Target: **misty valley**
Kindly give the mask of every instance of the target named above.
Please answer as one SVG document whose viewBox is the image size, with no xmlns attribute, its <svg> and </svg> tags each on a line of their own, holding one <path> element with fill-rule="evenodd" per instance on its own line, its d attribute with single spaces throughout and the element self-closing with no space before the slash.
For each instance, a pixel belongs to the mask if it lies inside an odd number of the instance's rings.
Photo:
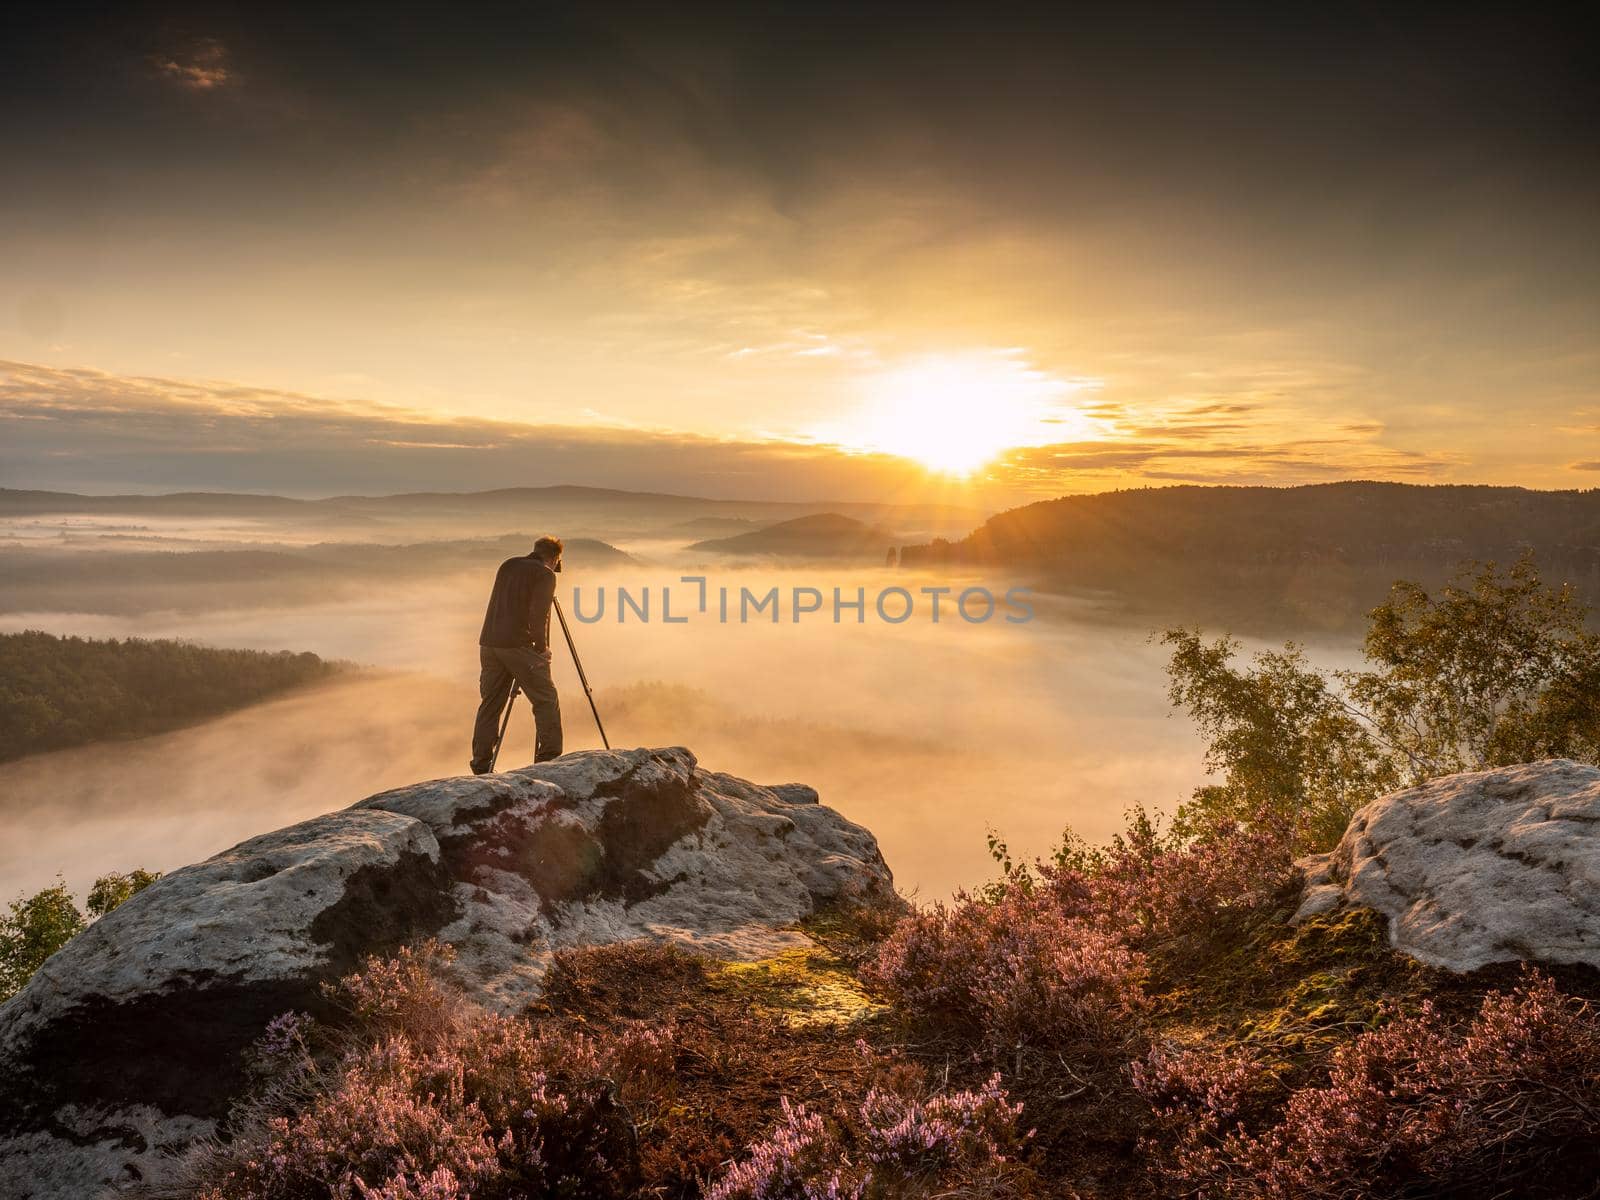
<svg viewBox="0 0 1600 1200">
<path fill-rule="evenodd" d="M 1434 578 L 1463 561 L 1525 547 L 1593 581 L 1596 505 L 1513 490 L 1343 485 L 1290 491 L 1305 515 L 1296 526 L 1277 497 L 1268 528 L 1247 489 L 1173 489 L 1051 501 L 983 522 L 980 512 L 932 507 L 748 504 L 570 488 L 304 502 L 257 496 L 84 497 L 0 491 L 0 629 L 104 639 L 175 639 L 206 647 L 316 656 L 312 677 L 248 706 L 209 697 L 197 678 L 194 711 L 163 733 L 105 715 L 93 674 L 64 671 L 51 702 L 77 726 L 76 746 L 0 764 L 0 807 L 12 833 L 0 854 L 0 885 L 10 893 L 136 866 L 169 870 L 261 830 L 340 807 L 378 788 L 462 772 L 475 699 L 477 626 L 495 565 L 550 529 L 569 537 L 563 588 L 600 709 L 618 745 L 688 745 L 723 768 L 761 781 L 807 780 L 843 812 L 877 831 L 905 889 L 935 899 L 988 878 L 990 832 L 1022 856 L 1043 853 L 1067 827 L 1092 840 L 1113 833 L 1133 805 L 1167 812 L 1204 779 L 1201 742 L 1169 704 L 1159 629 L 1187 624 L 1242 634 L 1257 648 L 1288 636 L 1308 642 L 1319 665 L 1349 666 L 1359 647 L 1357 627 L 1328 613 L 1358 613 L 1380 601 L 1396 575 Z M 936 622 L 923 592 L 1028 589 L 1029 622 L 959 620 L 951 594 Z M 564 649 L 556 660 L 570 749 L 599 744 Z M 1339 552 L 1340 536 L 1359 546 L 1364 529 L 1339 530 L 1350 512 L 1387 530 L 1390 551 L 1376 563 Z M 525 705 L 513 712 L 507 760 L 532 757 L 532 720 Z M 885 620 L 872 601 L 898 588 L 921 604 L 907 620 Z M 1241 585 L 1239 558 L 1260 564 L 1292 559 L 1269 584 Z M 162 688 L 182 690 L 187 676 L 155 661 Z M 864 611 L 834 608 L 835 591 L 864 597 Z M 664 621 L 660 597 L 672 589 L 680 613 Z M 657 608 L 647 622 L 637 601 L 654 590 Z M 748 610 L 776 588 L 783 607 Z M 596 597 L 610 591 L 613 608 L 597 620 Z M 1567 505 L 1558 523 L 1536 506 Z"/>
<path fill-rule="evenodd" d="M 887 548 L 970 531 L 982 514 L 879 507 L 829 522 L 838 540 L 778 532 L 776 551 L 748 541 L 723 553 L 703 535 L 738 527 L 740 539 L 808 516 L 789 507 L 563 490 L 557 495 L 431 497 L 355 502 L 313 522 L 301 504 L 250 497 L 138 498 L 50 512 L 87 501 L 1 494 L 0 629 L 94 638 L 182 639 L 208 647 L 314 654 L 338 671 L 248 707 L 138 741 L 109 721 L 102 741 L 0 765 L 0 806 L 11 833 L 0 852 L 0 884 L 8 893 L 140 866 L 162 871 L 201 858 L 251 834 L 340 807 L 383 787 L 463 772 L 476 694 L 476 633 L 495 566 L 549 528 L 568 535 L 564 596 L 582 591 L 576 610 L 593 617 L 596 589 L 612 591 L 613 612 L 573 628 L 614 745 L 688 745 L 719 768 L 774 783 L 801 778 L 882 837 L 904 887 L 934 897 L 982 881 L 991 866 L 983 842 L 992 827 L 1020 848 L 1045 848 L 1067 823 L 1093 836 L 1109 832 L 1132 802 L 1181 797 L 1200 777 L 1194 736 L 1167 714 L 1160 655 L 1142 627 L 1079 617 L 1082 599 L 1037 595 L 1031 624 L 960 621 L 951 596 L 935 624 L 919 588 L 986 586 L 1000 597 L 1019 579 L 991 569 L 902 570 L 885 566 Z M 748 623 L 714 621 L 718 588 L 783 593 L 837 588 L 868 596 L 866 620 L 758 615 Z M 555 663 L 571 750 L 599 743 L 564 648 Z M 709 579 L 709 614 L 684 624 L 662 622 L 658 595 L 670 585 L 692 613 L 697 589 L 683 575 Z M 919 595 L 922 611 L 899 625 L 878 620 L 871 599 L 890 587 Z M 532 758 L 532 721 L 525 704 L 514 711 L 505 760 Z M 614 613 L 617 590 L 658 593 L 654 622 Z"/>
</svg>

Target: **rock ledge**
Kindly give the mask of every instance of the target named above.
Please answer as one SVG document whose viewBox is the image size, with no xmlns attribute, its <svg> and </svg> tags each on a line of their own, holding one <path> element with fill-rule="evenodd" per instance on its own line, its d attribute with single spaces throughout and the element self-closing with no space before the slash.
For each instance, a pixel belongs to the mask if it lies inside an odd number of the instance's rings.
<svg viewBox="0 0 1600 1200">
<path fill-rule="evenodd" d="M 561 947 L 657 936 L 732 960 L 762 957 L 808 944 L 792 926 L 822 903 L 888 897 L 893 882 L 872 835 L 825 806 L 803 784 L 766 787 L 700 769 L 688 749 L 572 753 L 550 763 L 488 776 L 443 779 L 377 795 L 348 808 L 255 838 L 159 880 L 69 943 L 0 1012 L 0 1195 L 10 1200 L 86 1200 L 160 1177 L 164 1154 L 213 1131 L 244 1084 L 241 1055 L 274 1015 L 287 1010 L 322 1012 L 321 984 L 351 970 L 363 958 L 430 935 L 455 946 L 458 982 L 489 1006 L 514 1011 L 536 997 L 552 954 Z"/>
<path fill-rule="evenodd" d="M 1392 946 L 1422 962 L 1461 973 L 1506 960 L 1600 967 L 1600 769 L 1565 760 L 1550 761 L 1448 776 L 1376 800 L 1358 812 L 1334 851 L 1302 860 L 1306 885 L 1296 922 L 1348 905 L 1374 909 L 1387 917 Z"/>
</svg>

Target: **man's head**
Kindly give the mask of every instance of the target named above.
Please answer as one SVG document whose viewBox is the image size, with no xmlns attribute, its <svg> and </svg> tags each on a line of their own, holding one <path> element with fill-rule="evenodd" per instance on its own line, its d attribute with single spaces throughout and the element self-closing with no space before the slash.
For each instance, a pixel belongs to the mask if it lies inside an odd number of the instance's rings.
<svg viewBox="0 0 1600 1200">
<path fill-rule="evenodd" d="M 564 547 L 561 539 L 547 535 L 539 538 L 534 545 L 532 553 L 553 570 L 559 570 Z"/>
</svg>

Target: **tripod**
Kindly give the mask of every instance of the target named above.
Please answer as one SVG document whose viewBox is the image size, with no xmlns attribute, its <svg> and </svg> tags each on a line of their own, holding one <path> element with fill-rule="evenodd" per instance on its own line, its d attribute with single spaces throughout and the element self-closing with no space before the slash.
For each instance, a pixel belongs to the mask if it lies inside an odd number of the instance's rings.
<svg viewBox="0 0 1600 1200">
<path fill-rule="evenodd" d="M 589 684 L 568 625 L 558 599 L 553 598 L 552 602 L 581 683 L 587 698 L 604 746 L 609 751 L 610 746 Z M 520 690 L 518 683 L 513 680 L 505 709 L 502 716 L 489 770 L 493 773 L 505 737 L 515 700 Z"/>
</svg>

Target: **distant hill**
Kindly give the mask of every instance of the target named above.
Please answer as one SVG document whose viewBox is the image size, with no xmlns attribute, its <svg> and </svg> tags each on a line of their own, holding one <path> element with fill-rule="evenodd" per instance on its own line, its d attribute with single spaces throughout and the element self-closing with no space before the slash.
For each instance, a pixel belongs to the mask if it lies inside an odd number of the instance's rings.
<svg viewBox="0 0 1600 1200">
<path fill-rule="evenodd" d="M 800 558 L 882 559 L 897 539 L 893 533 L 837 513 L 826 513 L 797 518 L 738 535 L 694 543 L 688 550 L 724 555 L 773 556 Z"/>
<path fill-rule="evenodd" d="M 906 566 L 966 565 L 1020 569 L 1051 589 L 1104 592 L 1108 607 L 1131 614 L 1175 615 L 1182 620 L 1224 620 L 1244 628 L 1303 623 L 1330 629 L 1353 626 L 1399 576 L 1435 582 L 1469 559 L 1507 562 L 1532 549 L 1547 579 L 1571 582 L 1592 598 L 1600 597 L 1600 490 L 1545 492 L 1518 488 L 1349 482 L 1284 488 L 1195 486 L 1119 491 L 1040 502 L 996 515 L 963 539 L 906 546 L 901 557 Z"/>
<path fill-rule="evenodd" d="M 428 542 L 403 545 L 382 545 L 351 543 L 324 543 L 291 552 L 296 556 L 320 562 L 357 568 L 389 566 L 406 573 L 430 569 L 449 569 L 474 566 L 487 561 L 530 552 L 539 533 L 521 532 L 493 538 Z M 593 538 L 574 537 L 564 539 L 564 560 L 580 569 L 625 564 L 635 561 L 630 555 L 606 542 Z"/>
<path fill-rule="evenodd" d="M 176 641 L 95 640 L 30 632 L 0 635 L 0 761 L 92 742 L 144 736 L 199 722 L 259 701 L 286 690 L 328 678 L 341 668 L 309 653 L 214 649 Z"/>
<path fill-rule="evenodd" d="M 986 514 L 975 506 L 940 504 L 886 504 L 832 501 L 806 502 L 734 500 L 565 485 L 497 489 L 475 492 L 420 492 L 378 496 L 341 496 L 318 499 L 298 499 L 267 495 L 215 493 L 86 496 L 73 493 L 0 489 L 0 520 L 65 514 L 164 517 L 221 517 L 304 527 L 316 522 L 319 527 L 390 525 L 409 529 L 411 541 L 425 537 L 485 535 L 524 529 L 611 539 L 659 531 L 664 523 L 719 519 L 747 525 L 766 524 L 821 512 L 843 513 L 867 522 L 891 522 L 899 528 L 921 531 L 920 536 L 969 529 Z"/>
<path fill-rule="evenodd" d="M 191 611 L 270 604 L 316 603 L 379 583 L 414 581 L 475 569 L 483 571 L 486 581 L 502 559 L 530 552 L 536 534 L 519 533 L 486 539 L 451 540 L 408 544 L 324 543 L 303 547 L 269 547 L 175 552 L 149 551 L 22 549 L 0 550 L 0 611 L 128 613 L 165 609 Z M 570 569 L 587 570 L 634 562 L 624 551 L 595 539 L 567 538 L 565 556 Z"/>
<path fill-rule="evenodd" d="M 730 535 L 735 532 L 749 531 L 761 527 L 761 523 L 753 519 L 736 517 L 701 517 L 684 521 L 670 527 L 670 532 L 688 535 L 720 533 Z"/>
<path fill-rule="evenodd" d="M 313 516 L 316 502 L 278 496 L 235 493 L 173 493 L 158 495 L 115 495 L 95 496 L 61 492 L 0 488 L 0 516 L 39 515 L 61 513 L 104 513 L 184 516 L 285 516 L 301 518 Z"/>
</svg>

